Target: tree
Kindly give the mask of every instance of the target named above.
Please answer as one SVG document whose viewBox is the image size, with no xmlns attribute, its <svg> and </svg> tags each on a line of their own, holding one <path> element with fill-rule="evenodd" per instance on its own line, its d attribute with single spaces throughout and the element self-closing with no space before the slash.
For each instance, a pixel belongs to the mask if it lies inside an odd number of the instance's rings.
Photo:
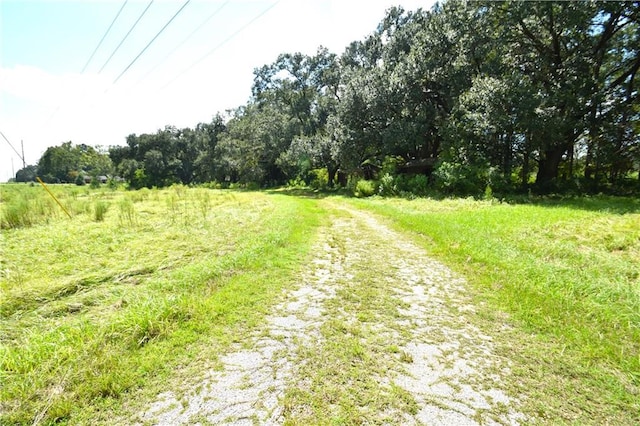
<svg viewBox="0 0 640 426">
<path fill-rule="evenodd" d="M 509 53 L 508 59 L 512 68 L 528 76 L 540 97 L 536 110 L 539 120 L 544 121 L 546 136 L 535 138 L 538 161 L 537 184 L 544 187 L 557 178 L 561 162 L 573 157 L 576 144 L 580 137 L 586 138 L 590 153 L 588 162 L 592 162 L 602 131 L 604 123 L 611 123 L 607 115 L 614 115 L 618 105 L 637 102 L 637 93 L 633 88 L 640 61 L 638 31 L 638 2 L 616 3 L 596 3 L 548 2 L 526 4 L 518 3 L 490 4 L 490 9 L 496 13 L 496 22 L 500 22 Z M 619 89 L 626 86 L 629 96 L 624 102 Z M 625 118 L 618 115 L 621 127 L 626 127 Z"/>
<path fill-rule="evenodd" d="M 19 170 L 16 174 L 15 178 L 15 182 L 32 182 L 36 181 L 37 171 L 38 169 L 36 165 L 29 165 L 24 168 Z"/>
<path fill-rule="evenodd" d="M 340 97 L 340 67 L 337 56 L 329 52 L 326 48 L 320 47 L 314 56 L 308 56 L 300 53 L 280 55 L 274 63 L 256 70 L 253 88 L 253 101 L 260 110 L 276 110 L 285 115 L 278 118 L 287 122 L 284 139 L 280 145 L 285 149 L 276 157 L 276 164 L 285 175 L 290 178 L 305 172 L 305 157 L 310 160 L 313 156 L 314 167 L 326 167 L 329 175 L 329 185 L 333 185 L 335 175 L 338 167 L 336 159 L 327 154 L 327 145 L 332 140 L 327 130 L 328 119 L 335 113 Z M 290 149 L 295 140 L 296 146 Z M 304 156 L 296 159 L 297 154 Z M 326 155 L 315 155 L 321 152 Z"/>
<path fill-rule="evenodd" d="M 45 181 L 52 183 L 58 182 L 69 183 L 75 182 L 78 176 L 86 174 L 93 176 L 110 174 L 113 170 L 113 165 L 108 155 L 90 146 L 84 144 L 74 145 L 70 142 L 66 142 L 58 146 L 48 148 L 38 162 L 38 174 L 42 176 Z"/>
</svg>

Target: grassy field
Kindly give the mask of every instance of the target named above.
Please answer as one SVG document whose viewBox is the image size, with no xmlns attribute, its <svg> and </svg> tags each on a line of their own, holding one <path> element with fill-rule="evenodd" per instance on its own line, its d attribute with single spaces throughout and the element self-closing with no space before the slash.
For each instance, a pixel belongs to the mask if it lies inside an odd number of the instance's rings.
<svg viewBox="0 0 640 426">
<path fill-rule="evenodd" d="M 222 191 L 178 186 L 162 190 L 118 191 L 71 186 L 51 186 L 72 216 L 71 220 L 38 186 L 2 185 L 0 266 L 0 424 L 106 423 L 131 397 L 152 399 L 174 376 L 177 368 L 192 373 L 260 325 L 274 304 L 304 269 L 316 231 L 329 217 L 315 198 L 277 193 Z M 523 395 L 528 413 L 548 423 L 640 423 L 640 200 L 602 197 L 561 200 L 538 200 L 515 204 L 468 200 L 344 199 L 336 196 L 331 202 L 343 203 L 381 215 L 467 279 L 479 310 L 478 324 L 496 339 L 499 350 L 513 361 L 511 392 Z"/>
<path fill-rule="evenodd" d="M 300 262 L 304 259 L 319 216 L 313 201 L 283 196 L 178 187 L 168 189 L 128 192 L 57 186 L 53 188 L 73 216 L 70 220 L 49 201 L 41 188 L 7 185 L 2 188 L 3 227 L 8 228 L 6 211 L 27 212 L 28 220 L 15 222 L 19 227 L 2 230 L 1 322 L 0 377 L 0 424 L 23 424 L 60 422 L 89 423 L 115 408 L 130 391 L 160 382 L 177 366 L 187 364 L 195 357 L 213 358 L 262 320 L 273 300 L 293 278 Z M 32 208 L 38 205 L 49 206 L 40 210 Z"/>
<path fill-rule="evenodd" d="M 562 200 L 539 200 L 522 204 L 513 204 L 468 200 L 402 200 L 398 199 L 352 200 L 353 205 L 376 212 L 391 219 L 399 229 L 413 233 L 427 250 L 467 277 L 474 289 L 477 305 L 483 307 L 486 328 L 498 336 L 505 354 L 515 360 L 514 381 L 523 395 L 528 395 L 529 411 L 548 421 L 562 423 L 626 424 L 640 422 L 640 200 L 603 197 Z M 505 320 L 517 333 L 504 333 Z M 503 312 L 511 317 L 506 321 Z"/>
</svg>

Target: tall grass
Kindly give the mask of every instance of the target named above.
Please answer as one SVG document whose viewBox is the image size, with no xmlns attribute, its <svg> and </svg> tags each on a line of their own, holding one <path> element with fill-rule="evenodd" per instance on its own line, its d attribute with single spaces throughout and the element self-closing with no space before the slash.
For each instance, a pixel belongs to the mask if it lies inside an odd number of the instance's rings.
<svg viewBox="0 0 640 426">
<path fill-rule="evenodd" d="M 251 193 L 228 194 L 210 191 L 210 202 L 217 212 L 207 215 L 207 226 L 192 220 L 188 225 L 172 224 L 168 214 L 166 199 L 173 190 L 159 191 L 157 202 L 149 198 L 136 202 L 135 212 L 130 211 L 133 201 L 129 193 L 119 195 L 117 215 L 105 215 L 103 221 L 97 222 L 89 215 L 51 222 L 48 226 L 13 229 L 6 233 L 7 248 L 3 266 L 13 275 L 2 279 L 3 298 L 0 302 L 0 321 L 3 343 L 0 349 L 0 424 L 60 423 L 83 424 L 99 421 L 108 425 L 123 402 L 123 397 L 143 386 L 164 383 L 176 366 L 193 364 L 194 353 L 212 359 L 263 317 L 281 288 L 293 282 L 293 276 L 309 247 L 309 233 L 317 224 L 313 201 Z M 198 200 L 197 189 L 182 188 L 182 198 Z M 144 215 L 144 224 L 123 227 L 138 215 Z"/>
<path fill-rule="evenodd" d="M 126 197 L 122 197 L 118 204 L 119 208 L 119 218 L 121 224 L 127 224 L 131 226 L 136 224 L 136 216 L 134 204 L 134 197 L 124 196 Z"/>
<path fill-rule="evenodd" d="M 100 222 L 104 220 L 106 212 L 107 212 L 108 208 L 108 204 L 105 202 L 101 200 L 96 200 L 94 204 L 94 219 L 96 222 Z"/>
<path fill-rule="evenodd" d="M 50 220 L 57 217 L 59 208 L 47 194 L 40 187 L 33 187 L 26 185 L 20 185 L 2 184 L 0 188 L 2 195 L 0 207 L 0 227 L 7 229 L 26 227 L 46 223 Z"/>
</svg>

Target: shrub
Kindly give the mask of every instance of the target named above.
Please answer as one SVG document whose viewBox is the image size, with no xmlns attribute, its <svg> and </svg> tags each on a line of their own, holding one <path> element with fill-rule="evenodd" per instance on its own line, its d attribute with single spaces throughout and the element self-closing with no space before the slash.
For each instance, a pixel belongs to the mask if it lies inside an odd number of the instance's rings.
<svg viewBox="0 0 640 426">
<path fill-rule="evenodd" d="M 114 178 L 113 177 L 109 177 L 107 181 L 107 187 L 112 190 L 116 190 L 117 189 L 119 185 L 118 181 Z"/>
<path fill-rule="evenodd" d="M 378 191 L 380 195 L 385 196 L 391 196 L 397 194 L 397 189 L 396 180 L 391 174 L 387 173 L 382 176 L 380 180 Z"/>
<path fill-rule="evenodd" d="M 376 182 L 371 180 L 363 180 L 365 179 L 357 181 L 354 193 L 355 197 L 368 197 L 374 195 L 376 192 Z"/>
<path fill-rule="evenodd" d="M 295 177 L 297 178 L 291 179 L 288 181 L 287 186 L 288 187 L 292 189 L 304 188 L 306 186 L 306 182 L 301 178 L 299 177 Z"/>
<path fill-rule="evenodd" d="M 490 167 L 482 165 L 469 165 L 444 161 L 438 165 L 434 172 L 436 188 L 441 191 L 447 194 L 468 195 L 473 195 L 477 196 L 484 193 L 487 185 L 491 184 L 491 178 L 494 172 Z"/>
<path fill-rule="evenodd" d="M 328 173 L 327 169 L 315 169 L 310 171 L 309 175 L 310 179 L 310 187 L 314 189 L 326 189 L 328 185 Z"/>
<path fill-rule="evenodd" d="M 415 175 L 410 177 L 407 181 L 407 191 L 417 196 L 422 196 L 427 195 L 429 182 L 427 176 L 423 175 Z"/>
</svg>

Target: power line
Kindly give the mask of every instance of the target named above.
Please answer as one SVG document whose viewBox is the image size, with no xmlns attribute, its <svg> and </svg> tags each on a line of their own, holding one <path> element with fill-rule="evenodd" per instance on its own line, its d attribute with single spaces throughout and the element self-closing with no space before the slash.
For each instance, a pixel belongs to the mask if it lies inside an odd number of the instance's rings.
<svg viewBox="0 0 640 426">
<path fill-rule="evenodd" d="M 0 134 L 13 150 L 23 162 L 23 164 L 26 164 L 24 158 L 16 149 L 2 132 L 0 130 Z"/>
<path fill-rule="evenodd" d="M 83 74 L 99 48 L 112 28 L 128 1 L 129 0 L 125 0 L 123 4 L 119 10 L 108 28 L 100 41 L 94 50 L 86 63 L 82 69 L 81 74 Z M 54 111 L 44 123 L 40 128 L 42 128 L 49 124 L 51 121 L 61 109 L 61 107 L 59 104 Z M 114 51 L 111 56 L 116 52 Z M 106 66 L 106 62 L 103 67 Z"/>
<path fill-rule="evenodd" d="M 119 10 L 111 23 L 100 41 L 94 50 L 86 63 L 83 68 L 81 72 L 81 74 L 83 74 L 96 53 L 110 31 L 126 5 L 128 1 L 129 0 L 125 0 L 123 4 Z"/>
<path fill-rule="evenodd" d="M 129 69 L 156 39 L 171 23 L 182 11 L 190 2 L 192 0 L 186 0 L 182 6 L 173 16 L 161 29 L 153 38 L 144 48 L 133 60 L 120 74 L 113 82 L 112 84 L 115 84 Z"/>
<path fill-rule="evenodd" d="M 155 66 L 146 73 L 140 80 L 144 79 L 153 72 L 170 57 L 181 47 L 195 34 L 206 24 L 224 8 L 231 0 L 227 0 L 220 6 L 211 14 L 193 31 L 179 44 L 168 54 Z"/>
<path fill-rule="evenodd" d="M 111 54 L 104 64 L 97 73 L 99 74 L 103 71 L 112 58 L 135 28 L 139 22 L 146 13 L 151 6 L 155 0 L 151 0 L 147 6 L 124 37 Z"/>
<path fill-rule="evenodd" d="M 166 88 L 183 75 L 188 72 L 216 51 L 226 44 L 259 19 L 263 16 L 278 4 L 282 0 L 277 0 L 272 4 L 252 19 L 246 24 L 239 29 L 209 51 L 204 55 L 175 77 L 166 84 L 162 89 Z"/>
</svg>

